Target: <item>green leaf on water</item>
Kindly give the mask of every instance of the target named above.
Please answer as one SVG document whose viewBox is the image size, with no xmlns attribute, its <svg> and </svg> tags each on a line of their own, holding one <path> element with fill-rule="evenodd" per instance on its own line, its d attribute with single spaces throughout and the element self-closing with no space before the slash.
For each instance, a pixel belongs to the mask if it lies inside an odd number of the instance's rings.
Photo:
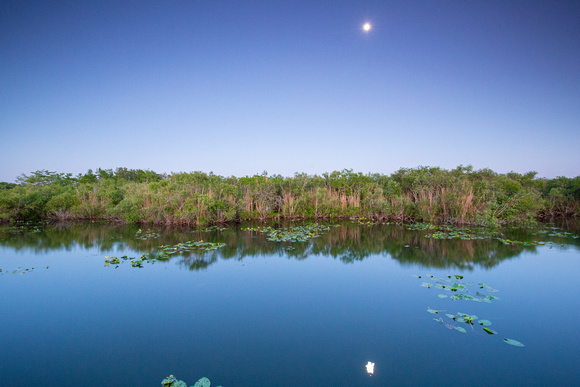
<svg viewBox="0 0 580 387">
<path fill-rule="evenodd" d="M 488 328 L 484 327 L 483 326 L 483 330 L 489 334 L 497 334 L 497 332 Z"/>
<path fill-rule="evenodd" d="M 462 333 L 466 333 L 466 330 L 464 328 L 460 327 L 455 327 L 455 331 L 456 330 Z"/>
<path fill-rule="evenodd" d="M 491 321 L 482 319 L 483 320 L 479 320 L 478 323 L 483 326 L 488 326 L 492 325 Z"/>
<path fill-rule="evenodd" d="M 196 382 L 193 387 L 210 387 L 210 383 L 211 384 L 208 378 L 204 377 L 203 377 Z"/>
<path fill-rule="evenodd" d="M 164 379 L 161 383 L 162 386 L 167 387 L 187 387 L 187 385 L 184 381 L 180 380 L 178 380 L 172 375 L 170 375 L 170 376 Z"/>
<path fill-rule="evenodd" d="M 505 338 L 503 341 L 508 344 L 513 346 L 520 347 L 524 347 L 526 346 L 522 343 L 516 340 Z"/>
</svg>

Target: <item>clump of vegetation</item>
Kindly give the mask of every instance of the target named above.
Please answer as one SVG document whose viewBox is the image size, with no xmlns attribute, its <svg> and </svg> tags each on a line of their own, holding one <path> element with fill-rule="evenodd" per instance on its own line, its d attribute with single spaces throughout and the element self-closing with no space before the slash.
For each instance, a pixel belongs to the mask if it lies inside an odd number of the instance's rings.
<svg viewBox="0 0 580 387">
<path fill-rule="evenodd" d="M 473 240 L 494 239 L 498 240 L 505 245 L 513 246 L 519 244 L 525 246 L 529 246 L 546 245 L 545 241 L 527 241 L 511 240 L 503 237 L 503 234 L 495 230 L 487 228 L 483 228 L 459 227 L 447 225 L 438 225 L 423 223 L 416 223 L 406 226 L 408 230 L 417 231 L 432 231 L 424 235 L 425 238 L 435 239 L 450 240 L 456 239 L 463 240 Z M 550 230 L 541 230 L 531 235 L 539 234 L 543 236 L 557 237 L 578 239 L 580 236 L 569 232 L 558 232 L 558 227 L 550 227 Z"/>
<path fill-rule="evenodd" d="M 305 242 L 313 238 L 320 237 L 322 232 L 329 231 L 331 226 L 316 224 L 311 224 L 309 225 L 292 227 L 290 228 L 281 228 L 276 229 L 270 226 L 259 228 L 245 228 L 241 231 L 255 231 L 267 234 L 267 240 L 275 242 Z"/>
<path fill-rule="evenodd" d="M 531 225 L 537 218 L 562 217 L 577 217 L 580 213 L 580 177 L 548 179 L 536 178 L 536 172 L 499 174 L 487 169 L 474 171 L 472 167 L 459 166 L 451 171 L 433 167 L 403 168 L 390 175 L 357 173 L 347 169 L 319 175 L 296 174 L 292 177 L 264 174 L 244 177 L 226 177 L 200 172 L 163 174 L 137 169 L 118 168 L 114 171 L 99 169 L 75 176 L 43 170 L 20 176 L 15 183 L 0 183 L 0 220 L 87 219 L 101 219 L 154 224 L 182 224 L 203 226 L 250 219 L 285 218 L 326 218 L 351 217 L 366 225 L 388 222 L 424 222 L 432 224 L 480 225 L 490 227 L 508 224 Z"/>
<path fill-rule="evenodd" d="M 10 270 L 4 270 L 0 268 L 0 275 L 9 274 L 9 273 L 19 275 L 21 275 L 32 272 L 33 270 L 38 269 L 35 267 L 27 268 L 17 267 L 16 269 Z M 50 266 L 46 266 L 46 269 L 49 269 Z"/>
<path fill-rule="evenodd" d="M 184 381 L 176 379 L 173 375 L 170 375 L 161 382 L 162 387 L 187 387 L 187 385 Z M 203 377 L 197 381 L 193 386 L 194 387 L 210 387 L 211 383 L 209 379 L 205 377 Z"/>
<path fill-rule="evenodd" d="M 447 278 L 436 278 L 432 275 L 424 276 L 416 275 L 417 278 L 425 278 L 426 280 L 432 282 L 422 282 L 419 286 L 441 290 L 445 291 L 437 296 L 442 299 L 448 298 L 454 301 L 463 300 L 490 303 L 494 300 L 500 299 L 493 294 L 497 292 L 497 290 L 486 284 L 480 282 L 476 284 L 476 283 L 469 281 L 463 281 L 463 276 L 461 275 L 447 276 Z"/>
<path fill-rule="evenodd" d="M 103 266 L 107 267 L 114 264 L 116 269 L 123 262 L 129 261 L 132 267 L 143 268 L 143 264 L 146 263 L 154 264 L 158 258 L 152 255 L 146 255 L 144 254 L 138 259 L 134 257 L 123 256 L 119 258 L 115 256 L 112 257 L 106 256 L 105 265 Z"/>
<path fill-rule="evenodd" d="M 420 285 L 424 287 L 440 289 L 450 292 L 458 292 L 451 297 L 452 300 L 469 300 L 489 303 L 493 300 L 499 299 L 493 295 L 497 290 L 482 282 L 463 281 L 463 275 L 448 275 L 447 278 L 436 278 L 432 275 L 415 275 L 413 276 L 420 279 L 424 278 L 436 281 L 435 285 L 425 282 Z M 447 310 L 438 310 L 428 307 L 426 311 L 439 317 L 432 319 L 450 330 L 466 334 L 467 330 L 462 325 L 467 324 L 473 332 L 475 326 L 480 326 L 484 332 L 490 335 L 496 335 L 499 333 L 490 328 L 492 321 L 485 319 L 479 319 L 478 315 L 473 315 L 461 312 L 455 314 L 443 313 Z M 518 341 L 513 339 L 506 338 L 502 341 L 507 344 L 518 347 L 525 347 L 525 345 Z M 439 298 L 447 298 L 446 294 L 438 294 Z M 488 292 L 488 295 L 480 293 L 484 291 Z M 448 320 L 444 320 L 442 316 L 445 316 Z M 473 295 L 467 294 L 471 291 Z"/>
</svg>

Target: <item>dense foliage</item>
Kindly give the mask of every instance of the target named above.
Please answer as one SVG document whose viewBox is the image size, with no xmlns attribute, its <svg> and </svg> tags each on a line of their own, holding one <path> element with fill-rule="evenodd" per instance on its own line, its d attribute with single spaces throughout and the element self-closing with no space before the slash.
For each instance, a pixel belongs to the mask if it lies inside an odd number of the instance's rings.
<svg viewBox="0 0 580 387">
<path fill-rule="evenodd" d="M 114 171 L 100 169 L 75 176 L 43 170 L 20 176 L 15 183 L 0 183 L 0 220 L 23 219 L 109 219 L 137 222 L 176 224 L 205 224 L 251 219 L 309 217 L 365 217 L 380 220 L 417 221 L 494 226 L 500 224 L 529 223 L 540 217 L 562 216 L 567 217 L 580 215 L 580 176 L 574 178 L 560 177 L 553 179 L 536 178 L 536 172 L 499 174 L 487 169 L 474 171 L 471 167 L 460 166 L 452 170 L 446 170 L 436 167 L 403 168 L 390 175 L 357 173 L 347 169 L 319 175 L 296 174 L 292 177 L 264 174 L 244 177 L 226 177 L 201 172 L 162 174 L 149 171 L 118 168 Z"/>
</svg>

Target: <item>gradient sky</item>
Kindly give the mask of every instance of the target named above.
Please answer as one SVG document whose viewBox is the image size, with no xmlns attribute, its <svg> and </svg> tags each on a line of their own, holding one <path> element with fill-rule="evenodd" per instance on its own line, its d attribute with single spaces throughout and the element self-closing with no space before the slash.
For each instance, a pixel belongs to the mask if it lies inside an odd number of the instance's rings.
<svg viewBox="0 0 580 387">
<path fill-rule="evenodd" d="M 125 167 L 163 172 L 204 171 L 230 177 L 263 173 L 291 176 L 296 172 L 315 174 L 348 168 L 355 171 L 390 174 L 402 167 L 437 166 L 450 170 L 461 164 L 503 173 L 537 171 L 539 177 L 580 176 L 580 1 L 311 1 L 118 1 L 0 1 L 0 181 L 13 181 L 18 175 L 41 169 L 78 174 L 90 169 Z M 367 34 L 361 28 L 368 21 L 374 26 Z"/>
</svg>

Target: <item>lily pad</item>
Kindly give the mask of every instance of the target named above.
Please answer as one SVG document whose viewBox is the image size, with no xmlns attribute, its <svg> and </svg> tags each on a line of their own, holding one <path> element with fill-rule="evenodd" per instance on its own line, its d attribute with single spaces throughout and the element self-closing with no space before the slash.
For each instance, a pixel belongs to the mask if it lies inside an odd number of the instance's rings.
<svg viewBox="0 0 580 387">
<path fill-rule="evenodd" d="M 187 387 L 187 385 L 184 381 L 180 380 L 178 380 L 172 375 L 170 375 L 170 376 L 164 379 L 161 383 L 162 386 L 167 387 Z"/>
<path fill-rule="evenodd" d="M 484 327 L 483 328 L 483 329 L 486 333 L 490 334 L 494 335 L 492 334 L 497 334 L 497 332 L 488 328 Z"/>
<path fill-rule="evenodd" d="M 522 343 L 516 340 L 505 338 L 503 341 L 508 344 L 513 346 L 520 347 L 524 347 L 526 346 Z"/>
<path fill-rule="evenodd" d="M 483 326 L 488 326 L 492 325 L 491 321 L 483 319 L 481 320 L 479 320 L 478 323 Z"/>
<path fill-rule="evenodd" d="M 462 333 L 466 333 L 466 330 L 464 328 L 460 327 L 455 327 L 455 331 L 456 330 Z"/>
<path fill-rule="evenodd" d="M 209 379 L 205 377 L 203 377 L 197 381 L 194 385 L 193 387 L 210 387 L 211 384 Z"/>
</svg>

